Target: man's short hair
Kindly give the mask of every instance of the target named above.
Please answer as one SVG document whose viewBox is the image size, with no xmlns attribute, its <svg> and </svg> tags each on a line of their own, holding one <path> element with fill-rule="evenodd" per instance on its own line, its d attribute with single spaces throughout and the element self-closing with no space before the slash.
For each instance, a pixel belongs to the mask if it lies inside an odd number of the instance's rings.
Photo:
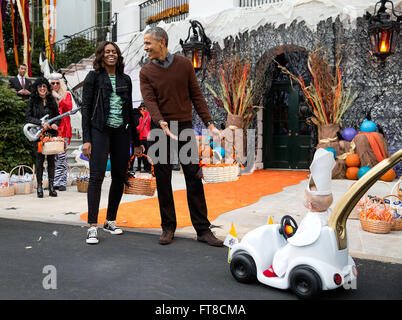
<svg viewBox="0 0 402 320">
<path fill-rule="evenodd" d="M 27 65 L 23 63 L 21 63 L 18 68 L 21 68 L 19 67 L 23 66 L 27 67 Z"/>
<path fill-rule="evenodd" d="M 166 31 L 163 28 L 159 27 L 152 27 L 146 31 L 145 34 L 152 34 L 152 37 L 158 40 L 160 40 L 164 39 L 166 44 L 166 48 L 168 45 L 168 35 Z"/>
</svg>

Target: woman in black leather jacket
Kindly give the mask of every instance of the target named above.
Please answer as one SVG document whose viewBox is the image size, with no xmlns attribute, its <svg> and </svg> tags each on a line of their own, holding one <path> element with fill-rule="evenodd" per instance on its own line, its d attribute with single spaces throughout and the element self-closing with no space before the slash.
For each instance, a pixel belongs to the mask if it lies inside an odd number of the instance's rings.
<svg viewBox="0 0 402 320">
<path fill-rule="evenodd" d="M 137 120 L 132 107 L 132 85 L 131 78 L 124 73 L 124 67 L 123 58 L 120 50 L 114 42 L 103 42 L 95 51 L 94 71 L 89 72 L 84 82 L 82 110 L 83 154 L 89 158 L 90 174 L 88 190 L 88 222 L 90 226 L 88 230 L 86 242 L 90 244 L 95 244 L 99 242 L 97 234 L 98 213 L 102 187 L 109 154 L 111 163 L 111 175 L 112 181 L 110 186 L 106 221 L 103 226 L 104 230 L 114 234 L 121 234 L 122 230 L 116 226 L 115 221 L 119 204 L 122 196 L 130 154 L 130 142 L 133 141 L 135 146 L 138 146 L 139 140 L 136 128 Z M 136 152 L 141 152 L 143 147 L 135 147 Z"/>
<path fill-rule="evenodd" d="M 25 116 L 27 122 L 43 126 L 45 135 L 56 136 L 58 135 L 57 129 L 60 124 L 60 120 L 59 120 L 52 124 L 44 123 L 42 124 L 40 119 L 49 114 L 49 119 L 53 118 L 59 115 L 58 107 L 56 102 L 51 93 L 51 88 L 47 78 L 39 78 L 33 83 L 31 96 L 27 104 Z M 47 157 L 49 186 L 49 195 L 53 197 L 57 196 L 54 186 L 55 162 L 55 155 L 44 155 L 38 151 L 38 141 L 33 142 L 36 159 L 37 196 L 43 199 L 43 189 L 42 185 L 43 171 L 44 158 Z"/>
</svg>

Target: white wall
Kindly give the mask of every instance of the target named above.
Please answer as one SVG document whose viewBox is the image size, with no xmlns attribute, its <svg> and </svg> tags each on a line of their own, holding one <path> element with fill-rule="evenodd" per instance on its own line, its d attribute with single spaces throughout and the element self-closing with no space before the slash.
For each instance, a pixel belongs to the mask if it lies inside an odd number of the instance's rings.
<svg viewBox="0 0 402 320">
<path fill-rule="evenodd" d="M 67 0 L 62 1 L 57 1 L 56 8 L 56 41 L 63 39 L 65 35 L 71 35 L 78 32 L 95 25 L 95 0 Z"/>
<path fill-rule="evenodd" d="M 126 42 L 130 40 L 135 32 L 138 32 L 140 29 L 140 10 L 138 4 L 129 4 L 125 6 L 121 7 L 119 11 L 112 11 L 112 13 L 118 12 L 117 20 L 118 22 L 117 29 L 117 36 L 118 42 Z"/>
<path fill-rule="evenodd" d="M 189 18 L 204 17 L 209 16 L 222 11 L 226 9 L 231 8 L 237 6 L 238 0 L 189 0 L 189 10 L 190 8 Z"/>
</svg>

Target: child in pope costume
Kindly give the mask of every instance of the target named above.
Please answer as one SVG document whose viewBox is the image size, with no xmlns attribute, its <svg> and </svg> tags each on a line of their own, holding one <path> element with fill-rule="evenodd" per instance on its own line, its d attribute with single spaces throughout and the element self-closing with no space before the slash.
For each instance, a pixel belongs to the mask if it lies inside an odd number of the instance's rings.
<svg viewBox="0 0 402 320">
<path fill-rule="evenodd" d="M 315 152 L 310 169 L 310 177 L 308 185 L 305 191 L 304 205 L 309 211 L 301 222 L 294 236 L 288 238 L 288 243 L 282 248 L 275 253 L 271 267 L 263 272 L 266 277 L 281 277 L 285 275 L 287 269 L 289 257 L 289 251 L 292 246 L 306 246 L 313 243 L 319 238 L 322 227 L 327 225 L 331 212 L 330 207 L 333 201 L 331 182 L 332 171 L 335 165 L 333 153 L 321 148 Z"/>
</svg>

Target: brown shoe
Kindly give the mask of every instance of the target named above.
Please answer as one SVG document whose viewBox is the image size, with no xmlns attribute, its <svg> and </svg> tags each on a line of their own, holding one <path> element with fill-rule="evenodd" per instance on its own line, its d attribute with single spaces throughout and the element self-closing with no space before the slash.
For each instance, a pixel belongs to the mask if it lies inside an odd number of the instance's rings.
<svg viewBox="0 0 402 320">
<path fill-rule="evenodd" d="M 205 242 L 209 245 L 218 247 L 222 247 L 223 245 L 223 241 L 215 237 L 215 236 L 211 231 L 207 231 L 206 233 L 197 236 L 197 240 L 201 242 Z"/>
<path fill-rule="evenodd" d="M 168 230 L 163 230 L 163 231 L 159 239 L 159 244 L 164 245 L 166 245 L 171 243 L 174 237 L 174 231 Z"/>
</svg>

